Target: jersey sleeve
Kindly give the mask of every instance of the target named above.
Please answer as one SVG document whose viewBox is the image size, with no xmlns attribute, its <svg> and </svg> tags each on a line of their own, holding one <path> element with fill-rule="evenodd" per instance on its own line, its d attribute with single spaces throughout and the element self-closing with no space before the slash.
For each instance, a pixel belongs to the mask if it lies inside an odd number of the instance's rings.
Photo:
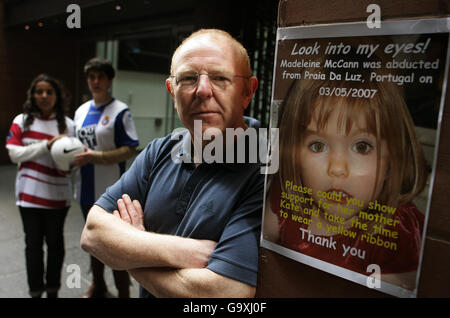
<svg viewBox="0 0 450 318">
<path fill-rule="evenodd" d="M 259 169 L 257 174 L 239 204 L 226 225 L 215 250 L 211 255 L 207 268 L 217 273 L 225 276 L 248 284 L 255 287 L 257 282 L 258 260 L 258 255 L 261 225 L 264 183 L 263 175 L 259 175 Z"/>
<path fill-rule="evenodd" d="M 26 146 L 20 146 L 11 144 L 7 144 L 6 148 L 8 149 L 8 153 L 11 160 L 14 163 L 24 162 L 32 160 L 41 156 L 45 154 L 49 151 L 47 147 L 47 140 L 43 140 L 36 143 Z"/>
<path fill-rule="evenodd" d="M 14 120 L 10 128 L 7 138 L 6 143 L 6 147 L 8 151 L 8 155 L 13 163 L 17 163 L 32 160 L 39 157 L 48 152 L 47 144 L 47 140 L 44 140 L 25 146 L 22 141 L 23 135 L 22 125 L 24 116 L 18 115 Z"/>
<path fill-rule="evenodd" d="M 137 132 L 135 126 L 134 121 L 130 112 L 129 109 L 125 109 L 118 115 L 115 124 L 115 135 L 114 137 L 116 146 L 118 147 L 127 145 L 128 146 L 138 146 L 139 142 Z"/>
<path fill-rule="evenodd" d="M 22 138 L 23 134 L 22 128 L 20 124 L 20 121 L 24 118 L 20 115 L 14 119 L 14 120 L 9 130 L 8 135 L 6 141 L 6 145 L 10 145 L 23 146 Z"/>
</svg>

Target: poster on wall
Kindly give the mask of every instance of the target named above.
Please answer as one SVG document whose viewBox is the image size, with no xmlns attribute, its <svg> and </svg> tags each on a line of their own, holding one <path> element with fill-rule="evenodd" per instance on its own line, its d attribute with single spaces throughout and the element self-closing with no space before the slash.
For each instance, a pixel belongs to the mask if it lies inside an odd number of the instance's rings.
<svg viewBox="0 0 450 318">
<path fill-rule="evenodd" d="M 399 297 L 416 297 L 427 222 L 432 194 L 440 126 L 446 91 L 449 58 L 449 19 L 427 19 L 383 22 L 380 29 L 369 29 L 365 23 L 356 23 L 282 28 L 278 29 L 271 117 L 271 130 L 278 134 L 279 169 L 277 173 L 267 176 L 266 182 L 261 246 L 300 262 L 374 289 Z"/>
</svg>

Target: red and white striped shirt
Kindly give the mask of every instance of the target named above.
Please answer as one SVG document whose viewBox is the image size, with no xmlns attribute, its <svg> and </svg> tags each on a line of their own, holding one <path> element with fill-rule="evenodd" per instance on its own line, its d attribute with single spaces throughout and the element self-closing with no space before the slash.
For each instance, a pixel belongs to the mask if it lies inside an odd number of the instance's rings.
<svg viewBox="0 0 450 318">
<path fill-rule="evenodd" d="M 13 120 L 6 143 L 6 147 L 13 162 L 19 164 L 15 187 L 16 197 L 16 202 L 17 206 L 48 209 L 59 209 L 70 205 L 72 197 L 72 185 L 71 178 L 63 175 L 58 171 L 47 147 L 47 141 L 60 134 L 58 131 L 57 119 L 50 119 L 46 120 L 35 117 L 33 122 L 25 132 L 24 126 L 26 115 L 20 114 Z M 74 122 L 66 116 L 67 134 L 74 137 Z"/>
</svg>

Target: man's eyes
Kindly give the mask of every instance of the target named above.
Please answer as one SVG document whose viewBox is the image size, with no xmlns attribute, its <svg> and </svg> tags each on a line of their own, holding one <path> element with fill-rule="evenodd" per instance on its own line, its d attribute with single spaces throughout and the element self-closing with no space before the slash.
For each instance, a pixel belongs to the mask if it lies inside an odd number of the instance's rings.
<svg viewBox="0 0 450 318">
<path fill-rule="evenodd" d="M 189 74 L 191 75 L 182 75 L 179 77 L 179 81 L 183 82 L 187 81 L 191 81 L 196 82 L 197 80 L 197 75 L 193 74 Z"/>
<path fill-rule="evenodd" d="M 220 81 L 218 82 L 225 81 L 230 81 L 230 80 L 229 76 L 228 76 L 221 74 L 210 74 L 209 76 L 212 81 Z"/>
<path fill-rule="evenodd" d="M 230 82 L 231 80 L 230 76 L 229 76 L 225 74 L 218 73 L 215 73 L 211 74 L 180 74 L 178 77 L 178 82 L 184 84 L 192 84 L 196 83 L 201 75 L 206 75 L 208 76 L 210 81 L 218 83 Z"/>
</svg>

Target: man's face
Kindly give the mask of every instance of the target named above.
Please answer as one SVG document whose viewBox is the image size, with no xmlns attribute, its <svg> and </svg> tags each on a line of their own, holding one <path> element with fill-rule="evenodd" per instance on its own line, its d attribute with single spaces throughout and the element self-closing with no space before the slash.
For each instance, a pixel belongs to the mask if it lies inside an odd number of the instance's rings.
<svg viewBox="0 0 450 318">
<path fill-rule="evenodd" d="M 253 94 L 244 93 L 244 81 L 256 81 L 256 78 L 249 79 L 233 75 L 243 75 L 248 76 L 242 68 L 236 50 L 228 40 L 221 37 L 212 39 L 209 35 L 200 35 L 190 40 L 181 47 L 173 61 L 172 68 L 174 77 L 169 78 L 165 83 L 174 100 L 174 104 L 180 118 L 184 125 L 194 137 L 194 120 L 202 120 L 202 134 L 207 129 L 213 127 L 218 129 L 224 133 L 226 128 L 244 127 L 242 116 Z"/>
</svg>

